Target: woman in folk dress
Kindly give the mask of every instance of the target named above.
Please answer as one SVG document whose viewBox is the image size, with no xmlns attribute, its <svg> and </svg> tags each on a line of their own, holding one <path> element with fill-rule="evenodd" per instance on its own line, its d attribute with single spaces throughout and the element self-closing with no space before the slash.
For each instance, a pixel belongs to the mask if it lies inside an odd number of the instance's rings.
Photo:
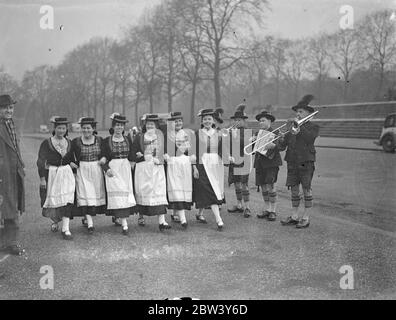
<svg viewBox="0 0 396 320">
<path fill-rule="evenodd" d="M 158 123 L 159 119 L 158 115 L 152 114 L 146 116 L 142 132 L 137 135 L 133 143 L 133 154 L 136 162 L 135 171 L 135 184 L 136 198 L 139 214 L 142 215 L 153 216 L 158 215 L 159 219 L 159 227 L 160 231 L 166 230 L 171 228 L 165 220 L 166 208 L 168 204 L 166 193 L 166 179 L 163 161 L 164 143 L 164 137 L 162 133 L 158 128 Z"/>
<path fill-rule="evenodd" d="M 101 165 L 105 164 L 103 158 L 100 162 L 102 139 L 96 135 L 96 121 L 92 118 L 84 117 L 79 120 L 82 132 L 82 136 L 74 139 L 72 142 L 72 149 L 77 166 L 76 185 L 77 206 L 81 213 L 86 219 L 89 234 L 93 233 L 94 229 L 92 217 L 98 214 L 104 214 L 106 207 L 106 198 L 103 172 Z"/>
<path fill-rule="evenodd" d="M 71 150 L 71 141 L 67 138 L 67 128 L 68 122 L 67 118 L 55 116 L 50 119 L 54 126 L 53 136 L 43 141 L 40 146 L 37 163 L 40 180 L 40 192 L 43 216 L 51 218 L 53 222 L 50 229 L 55 232 L 58 230 L 58 223 L 62 220 L 62 235 L 65 240 L 71 240 L 72 236 L 69 227 L 70 220 L 72 217 L 72 213 L 75 197 L 75 178 L 73 172 L 78 166 L 74 163 L 73 153 Z"/>
<path fill-rule="evenodd" d="M 196 160 L 195 156 L 188 157 L 188 153 L 191 147 L 188 134 L 183 128 L 183 118 L 181 112 L 173 112 L 168 120 L 166 153 L 164 157 L 166 164 L 167 181 L 168 209 L 173 210 L 172 220 L 176 222 L 180 222 L 183 228 L 187 228 L 187 222 L 185 214 L 185 210 L 191 210 L 192 200 L 192 163 Z"/>
<path fill-rule="evenodd" d="M 128 235 L 128 227 L 127 218 L 134 212 L 136 204 L 133 188 L 131 162 L 133 160 L 132 151 L 132 143 L 129 137 L 124 136 L 125 125 L 128 121 L 125 116 L 115 113 L 110 117 L 112 120 L 112 128 L 109 130 L 110 136 L 103 140 L 101 149 L 102 153 L 102 157 L 100 161 L 104 163 L 103 168 L 105 172 L 105 181 L 107 196 L 107 206 L 108 214 L 120 219 L 122 228 L 122 235 Z"/>
<path fill-rule="evenodd" d="M 198 114 L 201 118 L 201 127 L 196 134 L 197 141 L 196 145 L 197 151 L 197 164 L 193 166 L 193 174 L 194 178 L 193 189 L 193 197 L 196 207 L 199 211 L 195 218 L 202 223 L 207 223 L 202 213 L 205 208 L 210 207 L 214 213 L 219 232 L 222 229 L 224 224 L 220 215 L 220 210 L 219 206 L 225 202 L 224 191 L 224 167 L 221 159 L 222 153 L 222 137 L 220 132 L 215 129 L 215 118 L 217 114 L 216 110 L 212 109 L 203 109 Z"/>
</svg>

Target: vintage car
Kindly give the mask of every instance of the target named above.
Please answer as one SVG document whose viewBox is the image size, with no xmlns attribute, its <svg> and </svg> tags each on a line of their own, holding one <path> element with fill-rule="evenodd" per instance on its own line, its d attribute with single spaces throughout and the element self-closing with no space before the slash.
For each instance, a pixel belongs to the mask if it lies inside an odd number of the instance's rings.
<svg viewBox="0 0 396 320">
<path fill-rule="evenodd" d="M 388 115 L 385 120 L 384 123 L 379 140 L 378 141 L 374 141 L 374 143 L 382 147 L 385 152 L 395 152 L 396 144 L 396 113 L 393 113 Z"/>
</svg>

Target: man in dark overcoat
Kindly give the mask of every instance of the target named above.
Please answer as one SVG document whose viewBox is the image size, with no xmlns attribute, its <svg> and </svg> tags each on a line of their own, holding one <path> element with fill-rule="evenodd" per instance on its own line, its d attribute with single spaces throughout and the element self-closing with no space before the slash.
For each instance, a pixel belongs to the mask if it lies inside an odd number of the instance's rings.
<svg viewBox="0 0 396 320">
<path fill-rule="evenodd" d="M 10 95 L 0 95 L 0 189 L 0 250 L 2 254 L 21 255 L 24 253 L 24 249 L 18 244 L 19 236 L 19 217 L 24 212 L 25 208 L 24 177 L 25 176 L 24 167 L 19 146 L 19 141 L 13 119 L 14 106 L 16 102 L 12 99 Z"/>
</svg>

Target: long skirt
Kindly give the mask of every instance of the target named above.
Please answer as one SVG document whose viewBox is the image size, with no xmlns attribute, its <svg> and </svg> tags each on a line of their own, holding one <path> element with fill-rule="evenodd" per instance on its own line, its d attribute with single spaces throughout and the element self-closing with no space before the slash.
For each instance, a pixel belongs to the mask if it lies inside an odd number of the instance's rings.
<svg viewBox="0 0 396 320">
<path fill-rule="evenodd" d="M 192 180 L 192 169 L 190 159 L 187 155 L 182 155 L 177 157 L 172 157 L 168 160 L 167 167 L 167 188 L 168 200 L 169 204 L 167 208 L 177 210 L 191 210 L 192 200 L 193 181 Z"/>
<path fill-rule="evenodd" d="M 115 176 L 109 177 L 105 174 L 105 179 L 107 195 L 107 214 L 115 216 L 117 218 L 127 218 L 133 211 L 133 209 L 136 205 L 132 181 L 132 171 L 128 159 L 114 159 L 109 162 L 109 166 Z"/>
<path fill-rule="evenodd" d="M 194 179 L 193 190 L 193 196 L 196 208 L 206 208 L 212 205 L 220 205 L 225 203 L 224 190 L 224 166 L 218 154 L 204 153 L 202 157 L 202 164 L 197 164 L 197 168 L 199 173 L 199 179 Z"/>
<path fill-rule="evenodd" d="M 49 167 L 49 171 L 46 192 L 46 197 L 43 205 L 42 216 L 50 218 L 55 222 L 59 222 L 64 217 L 72 218 L 72 211 L 75 198 L 75 179 L 70 165 L 60 166 L 61 167 L 51 166 Z"/>
<path fill-rule="evenodd" d="M 136 202 L 137 200 L 139 214 L 151 216 L 157 215 L 166 214 L 166 207 L 168 204 L 166 192 L 166 181 L 164 167 L 163 165 L 156 165 L 152 160 L 136 163 L 135 174 Z"/>
<path fill-rule="evenodd" d="M 106 197 L 104 181 L 103 171 L 100 165 L 96 161 L 90 162 L 81 161 L 78 169 L 77 170 L 76 180 L 77 200 L 77 206 L 82 215 L 89 215 L 94 216 L 97 214 L 105 213 Z"/>
</svg>

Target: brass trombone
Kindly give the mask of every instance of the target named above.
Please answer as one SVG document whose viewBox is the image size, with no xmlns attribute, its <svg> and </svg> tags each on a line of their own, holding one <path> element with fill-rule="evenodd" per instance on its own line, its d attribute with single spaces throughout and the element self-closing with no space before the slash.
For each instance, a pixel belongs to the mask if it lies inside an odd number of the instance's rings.
<svg viewBox="0 0 396 320">
<path fill-rule="evenodd" d="M 250 143 L 244 147 L 244 153 L 249 156 L 257 152 L 261 153 L 265 151 L 265 147 L 269 144 L 274 142 L 282 137 L 287 133 L 291 131 L 293 128 L 296 129 L 313 118 L 319 111 L 315 111 L 306 117 L 300 120 L 289 121 L 271 132 L 266 133 L 266 134 Z M 268 140 L 269 135 L 275 135 L 272 139 L 259 146 L 257 144 L 258 142 Z M 255 146 L 251 152 L 247 152 L 248 148 L 252 147 L 255 143 Z M 284 132 L 281 130 L 287 126 L 287 130 Z M 276 135 L 274 132 L 278 132 Z"/>
<path fill-rule="evenodd" d="M 225 128 L 221 129 L 222 133 L 223 136 L 227 136 L 229 134 L 230 130 L 237 129 L 239 125 L 239 121 L 235 122 L 234 122 L 227 128 Z"/>
</svg>

